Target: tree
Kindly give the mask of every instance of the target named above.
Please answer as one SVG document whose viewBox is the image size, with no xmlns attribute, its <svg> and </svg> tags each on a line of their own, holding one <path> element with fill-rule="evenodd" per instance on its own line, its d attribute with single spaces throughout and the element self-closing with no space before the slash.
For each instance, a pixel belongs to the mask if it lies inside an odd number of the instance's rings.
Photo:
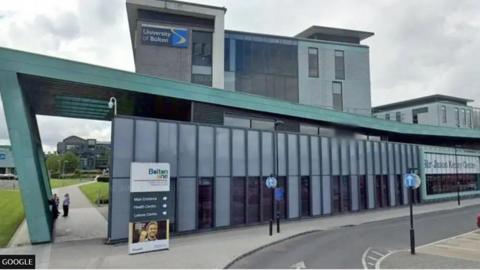
<svg viewBox="0 0 480 270">
<path fill-rule="evenodd" d="M 63 174 L 64 173 L 74 173 L 77 168 L 79 167 L 80 161 L 79 157 L 74 154 L 75 153 L 69 152 L 64 153 L 66 154 L 60 155 L 56 153 L 48 154 L 47 155 L 46 163 L 47 167 L 47 170 L 53 173 Z"/>
<path fill-rule="evenodd" d="M 78 156 L 71 152 L 67 152 L 63 155 L 62 156 L 62 161 L 64 168 L 64 173 L 74 173 L 77 168 L 78 170 L 78 168 L 80 164 L 80 159 Z"/>
<path fill-rule="evenodd" d="M 62 156 L 57 154 L 58 153 L 50 153 L 52 154 L 47 154 L 46 164 L 47 166 L 47 170 L 51 172 L 52 173 L 56 172 L 57 173 L 61 173 L 61 170 Z"/>
</svg>

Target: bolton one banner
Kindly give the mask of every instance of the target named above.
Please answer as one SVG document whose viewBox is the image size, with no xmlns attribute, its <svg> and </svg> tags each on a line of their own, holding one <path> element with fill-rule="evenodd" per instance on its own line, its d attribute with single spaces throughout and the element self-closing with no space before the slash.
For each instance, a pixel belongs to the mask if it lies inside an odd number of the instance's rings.
<svg viewBox="0 0 480 270">
<path fill-rule="evenodd" d="M 130 192 L 130 212 L 129 235 L 129 253 L 132 254 L 165 249 L 169 249 L 169 217 L 173 214 L 171 209 L 169 200 L 170 194 L 170 165 L 167 163 L 144 163 L 132 162 L 131 167 Z"/>
</svg>

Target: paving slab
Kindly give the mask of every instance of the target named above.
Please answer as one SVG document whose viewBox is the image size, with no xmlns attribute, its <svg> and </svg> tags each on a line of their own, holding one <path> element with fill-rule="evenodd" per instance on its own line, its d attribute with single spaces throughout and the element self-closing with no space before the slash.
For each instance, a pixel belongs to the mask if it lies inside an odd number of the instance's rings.
<svg viewBox="0 0 480 270">
<path fill-rule="evenodd" d="M 397 252 L 390 255 L 381 262 L 379 266 L 380 269 L 478 269 L 480 266 L 477 261 L 466 260 L 436 255 L 426 254 L 418 252 L 414 255 L 411 255 L 409 251 L 400 251 L 402 252 Z"/>
</svg>

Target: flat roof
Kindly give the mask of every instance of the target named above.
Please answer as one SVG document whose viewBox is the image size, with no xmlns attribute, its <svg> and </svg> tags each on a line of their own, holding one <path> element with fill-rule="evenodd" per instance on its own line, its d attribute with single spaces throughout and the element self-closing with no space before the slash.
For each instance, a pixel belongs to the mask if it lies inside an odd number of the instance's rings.
<svg viewBox="0 0 480 270">
<path fill-rule="evenodd" d="M 435 95 L 430 95 L 412 99 L 405 100 L 397 102 L 376 106 L 372 108 L 372 112 L 376 113 L 377 112 L 387 111 L 420 105 L 437 102 L 448 102 L 466 106 L 468 102 L 472 102 L 475 100 L 470 99 L 452 96 L 440 94 L 433 94 Z"/>
<path fill-rule="evenodd" d="M 309 39 L 313 35 L 318 34 L 331 36 L 346 37 L 356 38 L 360 40 L 360 41 L 365 39 L 374 35 L 373 32 L 362 31 L 347 29 L 329 27 L 313 25 L 295 36 L 296 37 Z"/>
<path fill-rule="evenodd" d="M 97 98 L 105 101 L 105 107 L 109 96 L 122 93 L 139 94 L 150 94 L 163 97 L 214 104 L 230 107 L 318 121 L 333 123 L 339 125 L 407 135 L 438 136 L 464 139 L 469 138 L 480 139 L 480 129 L 462 129 L 403 123 L 326 109 L 313 106 L 303 105 L 246 93 L 230 91 L 190 83 L 164 79 L 151 76 L 63 59 L 0 47 L 0 77 L 8 78 L 13 75 L 20 76 L 26 84 L 35 78 L 39 81 L 32 81 L 30 88 L 39 87 L 37 82 L 48 81 L 48 89 L 59 87 L 62 91 L 69 90 L 71 94 L 79 95 L 89 87 L 91 94 L 95 94 Z M 53 101 L 46 96 L 38 105 L 48 107 Z M 0 89 L 11 86 L 4 80 L 0 80 Z M 107 88 L 110 92 L 98 92 L 99 88 Z M 78 83 L 82 85 L 73 86 L 64 82 Z"/>
</svg>

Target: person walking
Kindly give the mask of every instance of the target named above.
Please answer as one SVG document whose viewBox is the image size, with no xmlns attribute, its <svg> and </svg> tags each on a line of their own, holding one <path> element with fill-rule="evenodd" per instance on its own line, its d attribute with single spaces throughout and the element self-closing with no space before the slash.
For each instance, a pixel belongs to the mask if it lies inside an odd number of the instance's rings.
<svg viewBox="0 0 480 270">
<path fill-rule="evenodd" d="M 49 204 L 53 207 L 51 208 L 52 212 L 52 216 L 54 220 L 57 219 L 57 218 L 59 214 L 58 207 L 58 202 L 57 204 L 58 198 L 58 197 L 55 193 L 49 201 Z"/>
<path fill-rule="evenodd" d="M 67 192 L 64 196 L 63 203 L 63 217 L 67 217 L 68 215 L 70 202 L 70 198 L 68 193 Z"/>
</svg>

